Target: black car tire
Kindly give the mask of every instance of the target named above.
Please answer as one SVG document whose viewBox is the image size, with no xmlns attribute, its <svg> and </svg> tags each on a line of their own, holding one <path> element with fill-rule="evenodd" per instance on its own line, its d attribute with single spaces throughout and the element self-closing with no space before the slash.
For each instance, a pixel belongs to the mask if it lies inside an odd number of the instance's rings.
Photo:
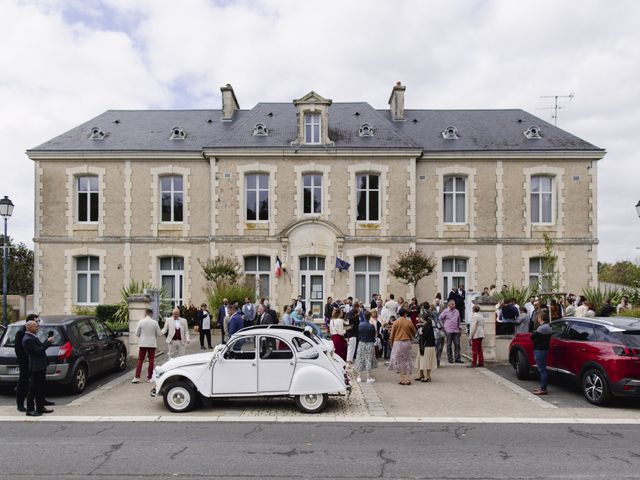
<svg viewBox="0 0 640 480">
<path fill-rule="evenodd" d="M 127 367 L 127 353 L 126 349 L 123 347 L 121 348 L 120 348 L 117 355 L 115 369 L 120 372 L 125 371 Z"/>
<path fill-rule="evenodd" d="M 593 367 L 586 370 L 583 374 L 581 380 L 581 386 L 583 394 L 587 400 L 594 405 L 601 406 L 605 405 L 611 400 L 611 394 L 606 375 L 598 368 Z"/>
<path fill-rule="evenodd" d="M 521 380 L 525 380 L 529 379 L 530 375 L 530 369 L 529 364 L 527 358 L 525 354 L 522 350 L 517 350 L 515 357 L 515 363 L 514 367 L 515 369 L 516 377 Z"/>
<path fill-rule="evenodd" d="M 87 384 L 88 378 L 87 368 L 83 365 L 79 365 L 74 371 L 70 385 L 70 388 L 73 393 L 78 394 L 82 393 L 85 389 Z"/>
<path fill-rule="evenodd" d="M 163 398 L 165 407 L 170 411 L 176 413 L 181 413 L 190 411 L 195 407 L 198 397 L 195 389 L 191 384 L 184 381 L 179 381 L 172 383 L 165 388 Z"/>
<path fill-rule="evenodd" d="M 295 402 L 298 409 L 304 413 L 308 413 L 312 414 L 319 413 L 325 408 L 328 402 L 328 394 L 311 394 L 307 395 L 300 395 L 296 396 Z"/>
</svg>

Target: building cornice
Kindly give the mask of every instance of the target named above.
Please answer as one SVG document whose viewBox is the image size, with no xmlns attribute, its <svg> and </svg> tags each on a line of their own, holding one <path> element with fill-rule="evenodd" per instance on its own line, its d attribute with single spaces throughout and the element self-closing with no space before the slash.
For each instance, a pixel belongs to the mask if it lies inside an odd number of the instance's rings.
<svg viewBox="0 0 640 480">
<path fill-rule="evenodd" d="M 453 152 L 424 152 L 421 158 L 422 160 L 437 161 L 449 161 L 453 159 L 484 159 L 493 160 L 497 159 L 522 160 L 548 160 L 571 159 L 600 160 L 606 155 L 606 151 L 602 150 L 592 150 L 574 151 L 564 150 L 542 151 L 475 151 Z"/>
<path fill-rule="evenodd" d="M 387 158 L 392 157 L 404 157 L 412 158 L 419 157 L 423 151 L 416 149 L 389 149 L 385 148 L 365 149 L 351 149 L 331 147 L 321 148 L 311 148 L 300 147 L 296 148 L 288 148 L 284 149 L 280 148 L 269 149 L 247 148 L 207 148 L 203 149 L 203 153 L 208 156 L 217 157 L 249 157 L 253 158 L 260 157 L 336 157 L 383 157 Z"/>
<path fill-rule="evenodd" d="M 93 152 L 83 151 L 27 151 L 26 154 L 32 160 L 83 160 L 102 161 L 125 160 L 155 161 L 160 160 L 184 161 L 203 160 L 202 151 L 177 152 L 175 151 L 97 151 Z"/>
</svg>

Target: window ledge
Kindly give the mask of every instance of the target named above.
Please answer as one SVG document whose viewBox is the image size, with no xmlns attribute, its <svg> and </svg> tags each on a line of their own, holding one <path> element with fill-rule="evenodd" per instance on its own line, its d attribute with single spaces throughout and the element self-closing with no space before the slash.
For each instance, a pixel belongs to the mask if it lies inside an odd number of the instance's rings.
<svg viewBox="0 0 640 480">
<path fill-rule="evenodd" d="M 380 222 L 366 222 L 358 221 L 357 224 L 357 228 L 362 229 L 371 229 L 373 230 L 382 228 Z"/>
<path fill-rule="evenodd" d="M 556 231 L 557 226 L 555 224 L 551 223 L 534 223 L 536 224 L 532 224 L 532 228 L 536 231 Z"/>
<path fill-rule="evenodd" d="M 269 224 L 266 220 L 262 222 L 245 222 L 245 229 L 250 230 L 268 230 L 269 228 Z"/>
<path fill-rule="evenodd" d="M 161 231 L 182 231 L 183 227 L 183 223 L 161 223 L 159 224 L 158 225 L 158 230 Z"/>
<path fill-rule="evenodd" d="M 75 231 L 98 231 L 98 224 L 97 222 L 93 223 L 87 223 L 89 222 L 85 223 L 75 223 L 73 227 L 74 232 Z"/>
<path fill-rule="evenodd" d="M 467 224 L 444 224 L 445 231 L 450 232 L 468 232 L 469 230 L 469 225 Z"/>
</svg>

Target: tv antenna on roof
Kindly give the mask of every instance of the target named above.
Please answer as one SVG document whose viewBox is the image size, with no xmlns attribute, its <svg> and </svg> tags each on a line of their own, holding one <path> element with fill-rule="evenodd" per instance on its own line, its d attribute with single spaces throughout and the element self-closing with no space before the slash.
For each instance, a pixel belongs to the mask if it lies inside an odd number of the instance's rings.
<svg viewBox="0 0 640 480">
<path fill-rule="evenodd" d="M 556 95 L 540 96 L 540 98 L 554 98 L 554 107 L 541 107 L 541 109 L 550 109 L 554 110 L 552 117 L 554 121 L 554 126 L 557 126 L 558 110 L 566 107 L 558 104 L 558 99 L 564 98 L 568 98 L 570 102 L 574 98 L 575 94 L 573 92 L 568 95 Z"/>
</svg>

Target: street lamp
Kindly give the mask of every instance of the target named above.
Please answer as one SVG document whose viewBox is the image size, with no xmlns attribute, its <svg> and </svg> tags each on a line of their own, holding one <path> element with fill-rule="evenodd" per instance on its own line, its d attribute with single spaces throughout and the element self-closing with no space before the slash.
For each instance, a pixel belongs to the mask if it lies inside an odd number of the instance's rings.
<svg viewBox="0 0 640 480">
<path fill-rule="evenodd" d="M 640 200 L 639 200 L 635 207 L 638 215 L 640 218 Z"/>
<path fill-rule="evenodd" d="M 7 307 L 7 282 L 9 247 L 7 232 L 7 220 L 12 214 L 14 206 L 10 199 L 6 195 L 4 198 L 0 200 L 0 214 L 4 219 L 3 255 L 3 314 L 2 321 L 5 328 L 8 324 Z"/>
</svg>

